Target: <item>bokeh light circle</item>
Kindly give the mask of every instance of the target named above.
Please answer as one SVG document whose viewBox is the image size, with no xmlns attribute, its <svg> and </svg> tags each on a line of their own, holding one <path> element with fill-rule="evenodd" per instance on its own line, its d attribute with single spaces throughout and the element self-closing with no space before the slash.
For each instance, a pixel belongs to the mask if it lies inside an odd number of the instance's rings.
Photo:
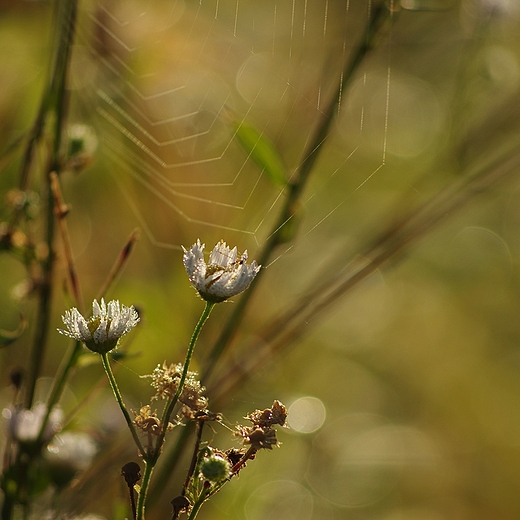
<svg viewBox="0 0 520 520">
<path fill-rule="evenodd" d="M 290 480 L 279 480 L 269 482 L 257 488 L 250 496 L 244 506 L 246 520 L 311 520 L 313 509 L 313 498 L 311 492 L 302 485 Z"/>
<path fill-rule="evenodd" d="M 316 431 L 322 427 L 326 418 L 326 409 L 322 401 L 317 398 L 308 396 L 297 399 L 290 406 L 287 420 L 291 429 L 300 433 L 311 433 Z"/>
</svg>

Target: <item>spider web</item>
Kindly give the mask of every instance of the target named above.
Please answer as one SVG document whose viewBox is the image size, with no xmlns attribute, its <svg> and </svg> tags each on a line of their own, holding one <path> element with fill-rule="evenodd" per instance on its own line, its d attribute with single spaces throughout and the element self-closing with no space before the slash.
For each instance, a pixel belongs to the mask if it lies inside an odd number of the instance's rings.
<svg viewBox="0 0 520 520">
<path fill-rule="evenodd" d="M 96 109 L 94 123 L 100 137 L 103 160 L 142 230 L 154 246 L 178 249 L 186 236 L 210 243 L 222 238 L 242 249 L 260 247 L 271 234 L 284 199 L 285 188 L 273 183 L 239 143 L 234 132 L 241 123 L 253 125 L 262 137 L 269 139 L 281 155 L 289 180 L 303 159 L 326 104 L 338 93 L 344 64 L 359 41 L 373 6 L 368 1 L 278 0 L 259 2 L 247 0 L 215 0 L 154 2 L 115 0 L 100 4 L 88 13 L 90 32 L 84 47 L 92 53 L 83 60 L 94 63 L 91 83 Z M 351 101 L 339 98 L 335 126 L 315 175 L 301 202 L 305 219 L 299 240 L 313 235 L 327 223 L 342 222 L 345 202 L 366 185 L 385 165 L 391 78 L 391 60 L 388 43 L 368 70 L 366 64 L 357 72 Z M 371 100 L 371 131 L 366 132 L 366 89 L 381 93 L 377 101 Z"/>
</svg>

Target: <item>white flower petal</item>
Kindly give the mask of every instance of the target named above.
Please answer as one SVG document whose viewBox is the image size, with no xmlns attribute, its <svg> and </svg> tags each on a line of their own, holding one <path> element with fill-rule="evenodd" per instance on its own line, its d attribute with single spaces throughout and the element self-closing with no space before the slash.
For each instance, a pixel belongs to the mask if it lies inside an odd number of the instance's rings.
<svg viewBox="0 0 520 520">
<path fill-rule="evenodd" d="M 112 319 L 119 316 L 120 314 L 120 304 L 118 300 L 113 300 L 109 302 L 107 309 L 107 314 L 106 314 L 108 318 Z"/>
<path fill-rule="evenodd" d="M 86 338 L 87 340 L 91 340 L 92 338 L 87 322 L 83 316 L 77 310 L 77 314 L 75 322 L 77 328 L 80 342 L 82 339 L 80 338 Z"/>
<path fill-rule="evenodd" d="M 93 334 L 93 338 L 95 343 L 100 344 L 106 342 L 108 338 L 107 335 L 107 328 L 108 324 L 106 320 L 105 319 L 101 319 L 101 321 L 99 325 Z"/>
<path fill-rule="evenodd" d="M 104 313 L 103 312 L 96 299 L 93 302 L 92 306 L 93 308 L 93 316 L 95 317 L 100 316 Z M 104 308 L 104 301 L 102 298 L 102 305 Z"/>
<path fill-rule="evenodd" d="M 91 336 L 86 321 L 76 308 L 72 308 L 71 310 L 65 312 L 65 315 L 61 317 L 63 322 L 67 328 L 66 330 L 57 329 L 60 333 L 68 336 L 79 341 L 84 341 L 84 338 L 91 339 Z"/>
<path fill-rule="evenodd" d="M 193 276 L 201 260 L 205 267 L 203 252 L 206 244 L 201 244 L 199 239 L 197 243 L 192 246 L 189 251 L 183 247 L 184 254 L 183 259 L 184 265 L 189 277 Z"/>
</svg>

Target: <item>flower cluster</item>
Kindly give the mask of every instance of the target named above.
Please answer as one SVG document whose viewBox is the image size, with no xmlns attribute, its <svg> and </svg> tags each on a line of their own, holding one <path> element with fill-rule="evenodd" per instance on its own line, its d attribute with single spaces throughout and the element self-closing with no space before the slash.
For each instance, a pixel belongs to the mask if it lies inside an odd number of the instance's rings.
<svg viewBox="0 0 520 520">
<path fill-rule="evenodd" d="M 249 446 L 255 451 L 262 449 L 267 449 L 271 450 L 274 446 L 278 446 L 276 432 L 272 427 L 275 425 L 285 426 L 287 415 L 287 409 L 280 401 L 275 400 L 272 407 L 261 411 L 258 409 L 244 417 L 252 422 L 252 426 L 246 426 L 237 424 L 234 431 L 235 436 L 242 438 L 244 445 Z"/>
<path fill-rule="evenodd" d="M 165 361 L 162 366 L 158 365 L 151 375 L 143 376 L 152 379 L 151 386 L 156 390 L 156 394 L 152 398 L 152 400 L 162 398 L 162 399 L 173 398 L 177 392 L 183 369 L 183 364 L 172 364 L 168 366 Z M 197 373 L 188 371 L 181 393 L 178 400 L 185 406 L 181 411 L 181 415 L 193 418 L 196 413 L 206 410 L 208 405 L 208 399 L 204 395 L 205 389 L 197 378 Z"/>
<path fill-rule="evenodd" d="M 92 317 L 87 320 L 81 314 L 76 307 L 66 311 L 62 318 L 67 330 L 58 329 L 60 333 L 82 342 L 92 351 L 103 354 L 108 352 L 116 347 L 120 338 L 129 332 L 132 328 L 136 326 L 140 319 L 138 314 L 133 306 L 128 307 L 124 305 L 120 305 L 119 301 L 113 300 L 106 305 L 104 299 L 101 299 L 101 305 L 94 299 L 92 307 L 93 308 Z"/>
<path fill-rule="evenodd" d="M 222 302 L 246 290 L 261 268 L 254 260 L 250 265 L 246 264 L 248 256 L 245 250 L 238 260 L 237 248 L 230 249 L 224 241 L 220 241 L 211 252 L 208 264 L 204 259 L 204 252 L 205 244 L 201 244 L 199 239 L 189 250 L 183 249 L 184 253 L 183 260 L 190 281 L 203 299 L 211 303 L 217 303 Z"/>
</svg>

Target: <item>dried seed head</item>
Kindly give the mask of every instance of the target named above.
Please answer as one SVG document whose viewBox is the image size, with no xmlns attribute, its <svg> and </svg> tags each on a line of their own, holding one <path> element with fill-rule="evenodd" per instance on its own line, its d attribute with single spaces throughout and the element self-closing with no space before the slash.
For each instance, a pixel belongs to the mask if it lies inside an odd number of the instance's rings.
<svg viewBox="0 0 520 520">
<path fill-rule="evenodd" d="M 205 389 L 200 383 L 197 378 L 197 373 L 188 371 L 179 400 L 184 406 L 179 414 L 191 419 L 196 418 L 197 413 L 206 410 L 208 405 L 208 399 L 204 395 Z M 174 397 L 178 389 L 180 380 L 182 375 L 183 365 L 179 364 L 167 366 L 165 361 L 162 366 L 158 365 L 151 375 L 143 376 L 152 379 L 151 385 L 156 391 L 156 395 L 151 399 L 162 399 Z"/>
<path fill-rule="evenodd" d="M 264 409 L 264 411 L 256 410 L 245 417 L 249 420 L 256 426 L 263 428 L 269 428 L 274 425 L 277 424 L 284 427 L 287 416 L 287 409 L 279 400 L 275 400 L 271 408 Z"/>
<path fill-rule="evenodd" d="M 190 507 L 190 503 L 188 499 L 183 495 L 180 495 L 171 500 L 171 502 L 173 509 L 174 518 L 176 518 L 181 512 L 186 510 Z"/>
<path fill-rule="evenodd" d="M 271 429 L 265 429 L 258 427 L 249 427 L 241 425 L 236 425 L 234 432 L 234 435 L 242 438 L 244 445 L 249 445 L 256 450 L 263 449 L 267 449 L 272 450 L 273 446 L 278 446 L 278 443 L 275 430 Z"/>
<path fill-rule="evenodd" d="M 140 467 L 136 462 L 128 462 L 123 466 L 121 470 L 121 474 L 124 478 L 126 482 L 129 487 L 133 487 L 141 478 Z"/>
<path fill-rule="evenodd" d="M 150 405 L 144 405 L 140 410 L 138 415 L 134 410 L 135 417 L 134 422 L 137 427 L 146 433 L 155 435 L 159 435 L 161 431 L 161 422 L 156 413 L 151 411 Z"/>
</svg>

